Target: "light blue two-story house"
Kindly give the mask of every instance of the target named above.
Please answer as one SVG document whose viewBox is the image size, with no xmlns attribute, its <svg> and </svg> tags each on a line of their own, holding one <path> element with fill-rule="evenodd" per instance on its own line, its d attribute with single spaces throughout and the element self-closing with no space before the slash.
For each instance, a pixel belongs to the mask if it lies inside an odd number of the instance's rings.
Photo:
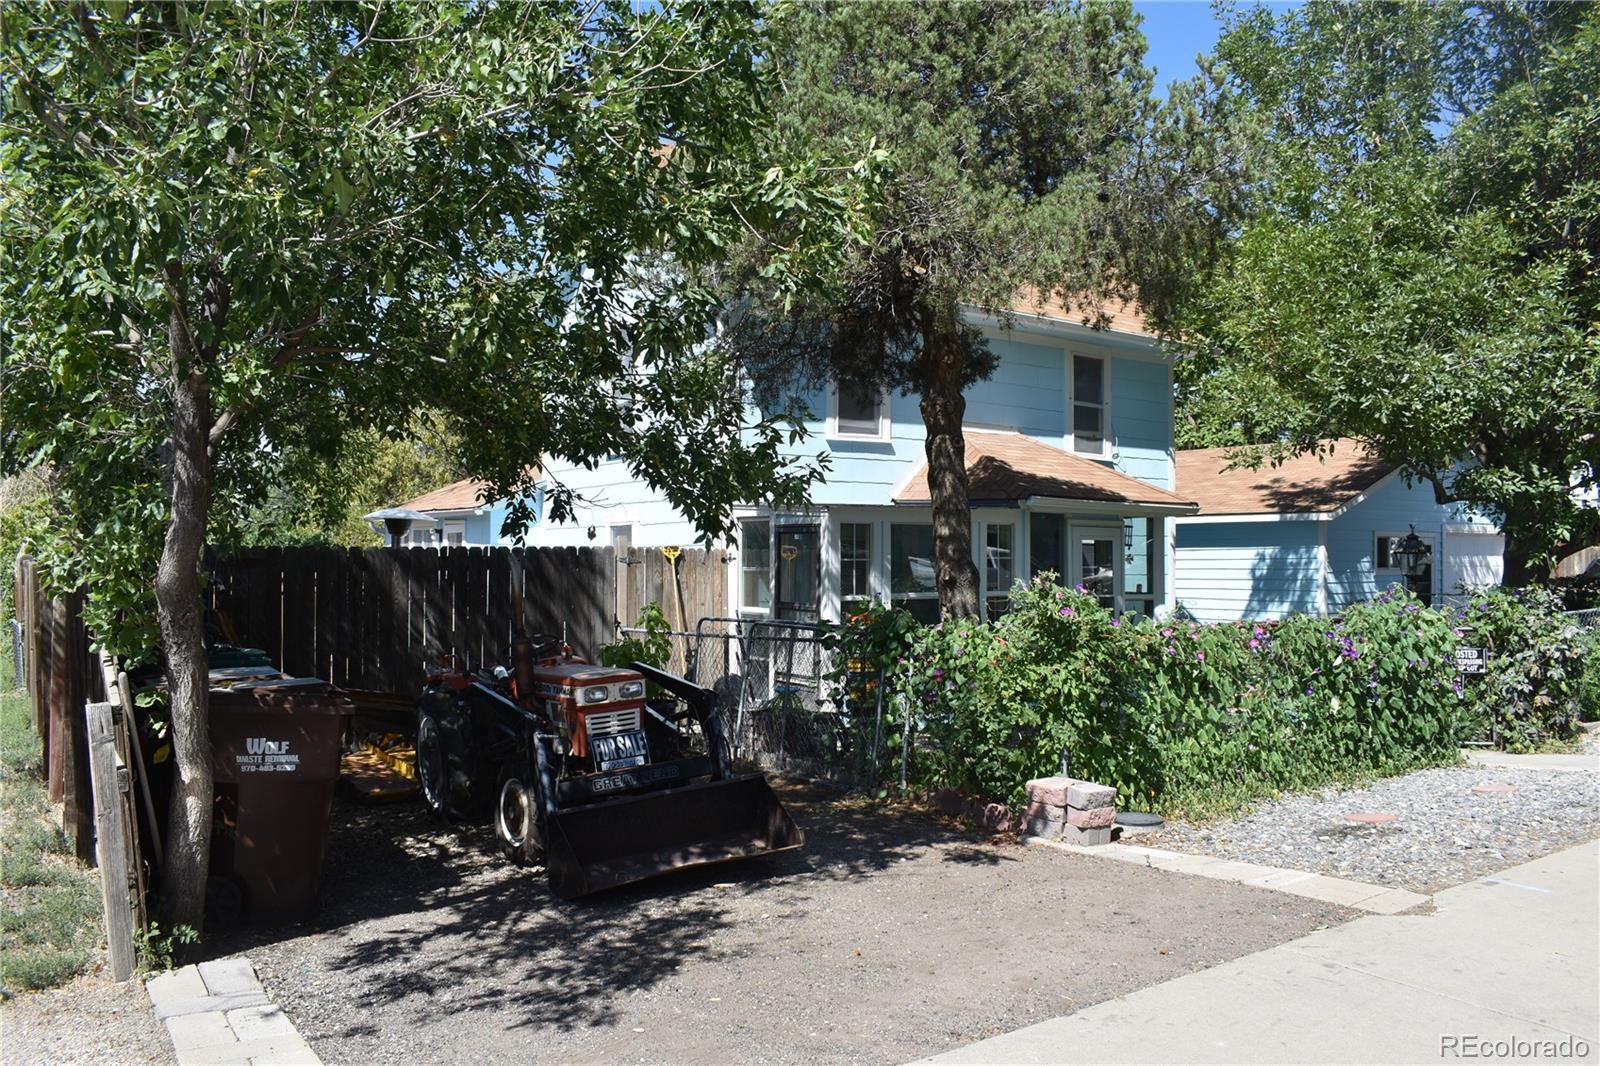
<svg viewBox="0 0 1600 1066">
<path fill-rule="evenodd" d="M 971 309 L 968 320 L 985 331 L 999 362 L 995 373 L 967 392 L 966 431 L 974 551 L 986 613 L 1003 612 L 1012 583 L 1049 570 L 1066 583 L 1082 583 L 1114 609 L 1149 613 L 1171 602 L 1170 521 L 1198 510 L 1176 487 L 1171 360 L 1128 308 L 1110 311 L 1108 328 L 1094 329 L 1059 304 L 1021 305 L 1008 319 Z M 916 395 L 855 396 L 832 387 L 809 397 L 807 454 L 821 446 L 832 459 L 827 480 L 814 486 L 808 508 L 779 513 L 755 500 L 739 511 L 739 542 L 729 545 L 729 615 L 809 621 L 839 618 L 844 604 L 873 599 L 889 601 L 929 621 L 937 619 L 930 504 L 925 474 L 924 430 Z M 590 470 L 546 460 L 546 473 L 586 498 L 571 523 L 541 522 L 526 535 L 529 545 L 690 546 L 696 533 L 678 512 L 614 461 Z"/>
</svg>

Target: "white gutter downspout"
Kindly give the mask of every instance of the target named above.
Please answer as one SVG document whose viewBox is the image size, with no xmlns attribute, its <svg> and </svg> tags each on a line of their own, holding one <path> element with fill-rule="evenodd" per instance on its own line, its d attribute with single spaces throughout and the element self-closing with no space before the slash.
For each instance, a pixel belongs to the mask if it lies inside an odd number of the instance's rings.
<svg viewBox="0 0 1600 1066">
<path fill-rule="evenodd" d="M 1319 613 L 1323 616 L 1329 615 L 1329 597 L 1328 593 L 1329 571 L 1327 539 L 1328 523 L 1318 523 L 1318 601 Z"/>
</svg>

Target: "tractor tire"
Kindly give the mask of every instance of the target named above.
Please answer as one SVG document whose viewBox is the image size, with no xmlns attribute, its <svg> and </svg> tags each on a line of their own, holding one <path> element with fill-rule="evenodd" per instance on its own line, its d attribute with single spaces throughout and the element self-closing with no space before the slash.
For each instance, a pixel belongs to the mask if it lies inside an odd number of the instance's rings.
<svg viewBox="0 0 1600 1066">
<path fill-rule="evenodd" d="M 496 835 L 507 858 L 519 865 L 532 865 L 542 863 L 544 850 L 541 810 L 536 783 L 530 774 L 522 774 L 509 769 L 502 774 L 499 794 L 495 804 L 495 823 Z"/>
<path fill-rule="evenodd" d="M 449 817 L 449 771 L 437 720 L 434 715 L 426 711 L 419 711 L 416 741 L 416 770 L 423 801 L 432 812 L 441 817 Z"/>
</svg>

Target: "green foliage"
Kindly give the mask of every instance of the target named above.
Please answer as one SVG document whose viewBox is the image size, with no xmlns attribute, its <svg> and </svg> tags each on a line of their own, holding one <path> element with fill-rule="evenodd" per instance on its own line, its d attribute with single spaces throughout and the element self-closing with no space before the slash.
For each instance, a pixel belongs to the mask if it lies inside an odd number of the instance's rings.
<svg viewBox="0 0 1600 1066">
<path fill-rule="evenodd" d="M 134 943 L 140 962 L 140 968 L 146 972 L 158 972 L 172 969 L 177 955 L 186 947 L 200 942 L 200 934 L 190 926 L 179 924 L 169 933 L 164 931 L 158 922 L 151 921 L 146 928 L 135 931 Z"/>
<path fill-rule="evenodd" d="M 1174 301 L 1231 216 L 1238 175 L 1204 78 L 1173 86 L 1165 104 L 1156 102 L 1137 12 L 1126 0 L 1096 4 L 939 2 L 793 3 L 773 8 L 772 64 L 782 77 L 777 134 L 784 143 L 828 145 L 835 154 L 853 155 L 869 137 L 885 160 L 876 196 L 834 286 L 799 300 L 769 290 L 760 253 L 748 256 L 730 282 L 739 312 L 721 342 L 750 369 L 759 401 L 770 410 L 803 404 L 830 380 L 872 393 L 885 388 L 919 396 L 933 470 L 935 559 L 941 601 L 946 613 L 976 613 L 976 587 L 967 526 L 966 473 L 956 456 L 967 387 L 993 373 L 996 358 L 985 335 L 962 317 L 970 305 L 993 309 L 1009 324 L 1013 306 L 1047 299 L 1100 326 L 1102 299 L 1140 298 L 1157 315 Z"/>
<path fill-rule="evenodd" d="M 284 472 L 284 477 L 268 488 L 266 499 L 243 512 L 238 535 L 243 546 L 312 544 L 380 546 L 386 541 L 360 516 L 383 507 L 390 507 L 467 477 L 459 436 L 437 412 L 423 411 L 414 418 L 402 437 L 363 427 L 346 435 L 332 459 L 311 455 Z"/>
<path fill-rule="evenodd" d="M 1488 674 L 1467 679 L 1476 711 L 1476 734 L 1512 751 L 1534 751 L 1550 741 L 1571 739 L 1587 705 L 1589 717 L 1594 717 L 1594 698 L 1600 690 L 1600 645 L 1593 631 L 1586 631 L 1562 611 L 1559 597 L 1544 589 L 1495 589 L 1485 590 L 1456 612 L 1458 630 L 1467 644 L 1489 650 Z"/>
<path fill-rule="evenodd" d="M 643 605 L 634 627 L 646 630 L 642 635 L 624 635 L 614 642 L 601 646 L 598 657 L 603 665 L 618 667 L 626 667 L 637 661 L 665 669 L 670 661 L 672 653 L 671 627 L 660 606 L 653 601 Z"/>
<path fill-rule="evenodd" d="M 1253 189 L 1254 213 L 1229 244 L 1218 270 L 1186 310 L 1181 346 L 1178 446 L 1273 444 L 1268 451 L 1240 455 L 1247 463 L 1313 449 L 1325 438 L 1356 437 L 1433 488 L 1440 500 L 1465 503 L 1498 519 L 1508 536 L 1508 581 L 1536 579 L 1551 559 L 1600 538 L 1600 511 L 1580 506 L 1571 489 L 1594 485 L 1600 463 L 1600 339 L 1593 310 L 1600 305 L 1600 275 L 1595 269 L 1600 193 L 1594 149 L 1600 129 L 1600 9 L 1592 5 L 1313 3 L 1275 17 L 1259 7 L 1240 13 L 1217 47 L 1229 94 L 1262 134 L 1263 178 Z"/>
<path fill-rule="evenodd" d="M 1460 609 L 1427 609 L 1399 585 L 1333 619 L 1298 614 L 1276 622 L 1205 625 L 1114 616 L 1081 590 L 1062 589 L 1044 575 L 1013 590 L 1010 611 L 994 624 L 954 621 L 911 630 L 905 652 L 886 662 L 890 688 L 902 697 L 886 704 L 897 730 L 909 713 L 916 738 L 910 762 L 912 783 L 923 788 L 947 787 L 1016 803 L 1027 779 L 1056 772 L 1065 746 L 1073 774 L 1116 786 L 1125 805 L 1206 815 L 1278 792 L 1360 780 L 1453 761 L 1461 742 L 1476 735 L 1492 711 L 1508 745 L 1526 747 L 1569 734 L 1590 661 L 1579 647 L 1580 634 L 1546 596 L 1487 593 Z M 1491 677 L 1464 681 L 1455 673 L 1454 650 L 1478 639 L 1495 648 Z M 835 646 L 868 644 L 887 615 L 862 614 L 862 634 L 835 636 Z"/>
<path fill-rule="evenodd" d="M 417 411 L 434 409 L 461 443 L 458 464 L 492 483 L 494 493 L 520 499 L 542 454 L 581 464 L 614 452 L 712 537 L 725 529 L 735 500 L 800 501 L 820 466 L 788 452 L 790 425 L 779 417 L 749 423 L 731 366 L 704 347 L 722 307 L 700 273 L 737 241 L 771 242 L 768 277 L 778 291 L 805 292 L 837 257 L 857 187 L 819 177 L 820 162 L 802 150 L 778 151 L 764 104 L 772 89 L 760 19 L 753 4 L 670 4 L 643 14 L 631 4 L 556 2 L 527 6 L 426 0 L 416 3 L 6 5 L 0 9 L 0 201 L 9 237 L 0 251 L 0 333 L 4 339 L 6 418 L 0 428 L 0 472 L 50 464 L 56 484 L 37 550 L 61 584 L 91 587 L 87 614 L 98 636 L 122 652 L 152 646 L 151 581 L 169 519 L 170 408 L 182 396 L 196 397 L 212 441 L 202 469 L 210 539 L 225 544 L 252 535 L 247 520 L 278 486 L 303 491 L 306 473 L 360 451 L 359 432 L 403 437 Z M 571 505 L 559 485 L 546 498 L 556 515 Z"/>
<path fill-rule="evenodd" d="M 33 731 L 25 698 L 0 694 L 0 905 L 0 988 L 40 989 L 55 986 L 84 971 L 91 963 L 99 937 L 100 904 L 97 878 L 72 860 L 64 834 L 53 824 L 41 775 L 40 741 Z"/>
</svg>

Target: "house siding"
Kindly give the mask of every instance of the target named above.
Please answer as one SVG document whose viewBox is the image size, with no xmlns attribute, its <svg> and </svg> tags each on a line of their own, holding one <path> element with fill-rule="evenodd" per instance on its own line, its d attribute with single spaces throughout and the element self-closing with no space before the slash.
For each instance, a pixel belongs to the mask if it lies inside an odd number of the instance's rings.
<svg viewBox="0 0 1600 1066">
<path fill-rule="evenodd" d="M 1402 477 L 1394 474 L 1380 481 L 1334 518 L 1227 522 L 1176 521 L 1173 587 L 1178 600 L 1204 621 L 1275 618 L 1294 611 L 1337 613 L 1376 595 L 1391 580 L 1387 574 L 1381 579 L 1374 568 L 1377 535 L 1403 535 L 1412 527 L 1434 547 L 1431 593 L 1436 604 L 1456 590 L 1445 587 L 1445 571 L 1461 571 L 1498 580 L 1498 568 L 1475 555 L 1457 561 L 1450 552 L 1482 553 L 1485 534 L 1495 531 L 1491 523 L 1459 506 L 1436 504 L 1431 489 L 1421 484 L 1408 486 Z M 1325 545 L 1327 570 L 1326 602 L 1320 603 L 1317 581 L 1319 545 Z"/>
<path fill-rule="evenodd" d="M 1414 525 L 1418 534 L 1431 541 L 1435 550 L 1431 589 L 1436 603 L 1442 594 L 1455 591 L 1443 587 L 1444 553 L 1448 549 L 1446 528 L 1470 525 L 1488 530 L 1494 527 L 1458 504 L 1440 505 L 1435 501 L 1431 488 L 1421 483 L 1408 486 L 1403 478 L 1393 474 L 1370 489 L 1359 502 L 1328 524 L 1329 609 L 1336 612 L 1382 591 L 1373 565 L 1377 534 L 1405 534 Z"/>
<path fill-rule="evenodd" d="M 1185 523 L 1180 519 L 1177 524 L 1173 587 L 1176 600 L 1202 621 L 1213 622 L 1281 617 L 1290 613 L 1318 611 L 1319 603 L 1320 550 L 1317 521 L 1251 522 L 1208 524 Z"/>
</svg>

